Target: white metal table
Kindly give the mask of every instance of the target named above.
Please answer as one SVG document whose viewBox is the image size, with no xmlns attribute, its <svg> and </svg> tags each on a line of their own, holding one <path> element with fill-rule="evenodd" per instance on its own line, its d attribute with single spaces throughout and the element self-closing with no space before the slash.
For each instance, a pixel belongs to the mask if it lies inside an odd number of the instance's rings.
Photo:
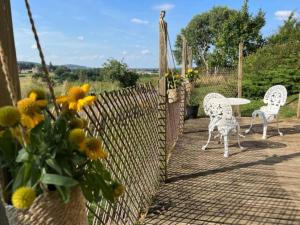
<svg viewBox="0 0 300 225">
<path fill-rule="evenodd" d="M 243 98 L 226 98 L 226 100 L 228 103 L 229 104 L 233 106 L 240 105 L 242 105 L 249 104 L 251 101 L 247 99 Z"/>
</svg>

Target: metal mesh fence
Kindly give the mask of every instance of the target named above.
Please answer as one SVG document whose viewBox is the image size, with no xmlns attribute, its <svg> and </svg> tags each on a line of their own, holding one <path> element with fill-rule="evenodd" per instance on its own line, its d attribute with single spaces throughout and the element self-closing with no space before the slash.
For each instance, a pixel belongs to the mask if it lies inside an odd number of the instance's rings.
<svg viewBox="0 0 300 225">
<path fill-rule="evenodd" d="M 203 106 L 203 100 L 206 94 L 210 93 L 211 92 L 216 92 L 221 94 L 227 97 L 237 97 L 238 91 L 238 82 L 237 73 L 234 69 L 229 71 L 222 71 L 215 73 L 201 73 L 200 77 L 197 79 L 194 90 L 192 91 L 196 92 L 197 96 L 199 99 L 199 105 L 200 103 L 198 116 L 203 117 L 205 116 Z"/>
<path fill-rule="evenodd" d="M 90 223 L 94 225 L 103 224 L 135 224 L 141 214 L 145 211 L 157 189 L 160 183 L 162 170 L 161 165 L 162 148 L 161 139 L 161 134 L 165 130 L 158 127 L 162 126 L 164 128 L 165 124 L 160 122 L 163 117 L 164 110 L 159 110 L 159 97 L 154 87 L 150 85 L 139 85 L 135 87 L 99 94 L 96 104 L 90 107 L 85 109 L 85 116 L 89 121 L 89 130 L 92 135 L 101 137 L 106 149 L 109 153 L 109 158 L 105 164 L 112 173 L 115 178 L 125 185 L 125 193 L 120 197 L 116 203 L 112 204 L 104 200 L 96 204 L 88 204 L 88 211 Z"/>
</svg>

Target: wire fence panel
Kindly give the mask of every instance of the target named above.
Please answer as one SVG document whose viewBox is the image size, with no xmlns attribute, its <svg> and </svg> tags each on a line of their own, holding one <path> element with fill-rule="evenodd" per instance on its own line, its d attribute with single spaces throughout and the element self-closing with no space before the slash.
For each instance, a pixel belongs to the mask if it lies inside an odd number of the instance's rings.
<svg viewBox="0 0 300 225">
<path fill-rule="evenodd" d="M 172 103 L 167 103 L 166 106 L 166 147 L 167 161 L 168 163 L 169 157 L 170 159 L 171 152 L 175 145 L 177 141 L 179 136 L 183 131 L 183 127 L 185 108 L 185 88 L 184 86 L 180 86 L 177 92 L 178 96 L 178 100 L 176 102 Z"/>
<path fill-rule="evenodd" d="M 237 72 L 234 70 L 227 71 L 225 70 L 226 71 L 221 71 L 214 73 L 208 73 L 202 72 L 197 80 L 196 84 L 195 85 L 198 97 L 199 97 L 199 104 L 200 104 L 198 116 L 203 117 L 205 116 L 203 106 L 203 100 L 205 96 L 206 95 L 211 92 L 216 92 L 221 94 L 227 97 L 237 97 L 238 93 L 238 85 Z M 201 87 L 199 88 L 196 87 Z"/>
<path fill-rule="evenodd" d="M 105 165 L 112 173 L 113 177 L 125 185 L 125 193 L 120 197 L 116 203 L 110 203 L 104 200 L 96 204 L 88 204 L 88 211 L 90 224 L 96 225 L 101 224 L 124 224 L 128 225 L 135 224 L 139 217 L 147 208 L 161 181 L 162 169 L 162 152 L 163 146 L 161 136 L 164 131 L 164 110 L 161 110 L 160 97 L 154 87 L 150 85 L 139 85 L 135 87 L 99 94 L 95 105 L 85 108 L 85 116 L 89 122 L 89 131 L 93 136 L 100 137 L 103 141 L 105 149 L 110 153 Z"/>
</svg>

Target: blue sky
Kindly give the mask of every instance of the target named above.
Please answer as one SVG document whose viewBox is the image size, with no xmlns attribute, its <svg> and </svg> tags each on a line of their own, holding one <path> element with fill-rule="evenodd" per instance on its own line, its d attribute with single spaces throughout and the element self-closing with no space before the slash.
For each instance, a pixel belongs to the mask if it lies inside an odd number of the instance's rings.
<svg viewBox="0 0 300 225">
<path fill-rule="evenodd" d="M 100 67 L 107 58 L 123 59 L 131 67 L 144 67 L 148 68 L 157 67 L 158 63 L 158 21 L 160 9 L 167 9 L 166 20 L 168 24 L 171 41 L 173 43 L 181 28 L 185 26 L 194 15 L 208 10 L 217 5 L 227 6 L 236 9 L 241 7 L 243 0 L 173 0 L 167 1 L 157 0 L 52 0 L 30 0 L 31 6 L 47 62 L 51 61 L 54 64 L 76 64 L 94 67 Z M 26 12 L 24 1 L 16 0 L 11 0 L 14 30 L 18 60 L 39 62 L 38 54 L 30 28 Z M 291 10 L 300 15 L 299 0 L 249 0 L 250 12 L 255 13 L 261 7 L 266 13 L 266 25 L 262 31 L 265 37 L 276 31 Z"/>
</svg>

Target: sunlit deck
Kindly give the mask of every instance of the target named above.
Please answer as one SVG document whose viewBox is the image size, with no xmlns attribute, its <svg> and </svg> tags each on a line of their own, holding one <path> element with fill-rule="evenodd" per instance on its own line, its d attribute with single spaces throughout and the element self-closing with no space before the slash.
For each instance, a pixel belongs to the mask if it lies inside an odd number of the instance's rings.
<svg viewBox="0 0 300 225">
<path fill-rule="evenodd" d="M 212 141 L 207 151 L 202 151 L 201 146 L 205 143 L 207 136 L 207 119 L 186 120 L 184 133 L 179 140 L 173 152 L 170 162 L 168 182 L 161 187 L 150 210 L 146 219 L 146 224 L 186 224 L 273 224 L 287 225 L 292 224 L 300 224 L 300 127 L 299 120 L 285 120 L 280 122 L 281 131 L 285 133 L 283 137 L 278 136 L 274 123 L 270 126 L 267 140 L 261 140 L 262 127 L 258 124 L 254 128 L 254 132 L 250 133 L 242 141 L 242 145 L 247 149 L 241 152 L 237 146 L 235 137 L 230 137 L 230 158 L 223 158 L 223 145 L 217 143 L 217 140 Z M 242 118 L 241 123 L 243 132 L 249 123 L 248 118 Z"/>
</svg>

